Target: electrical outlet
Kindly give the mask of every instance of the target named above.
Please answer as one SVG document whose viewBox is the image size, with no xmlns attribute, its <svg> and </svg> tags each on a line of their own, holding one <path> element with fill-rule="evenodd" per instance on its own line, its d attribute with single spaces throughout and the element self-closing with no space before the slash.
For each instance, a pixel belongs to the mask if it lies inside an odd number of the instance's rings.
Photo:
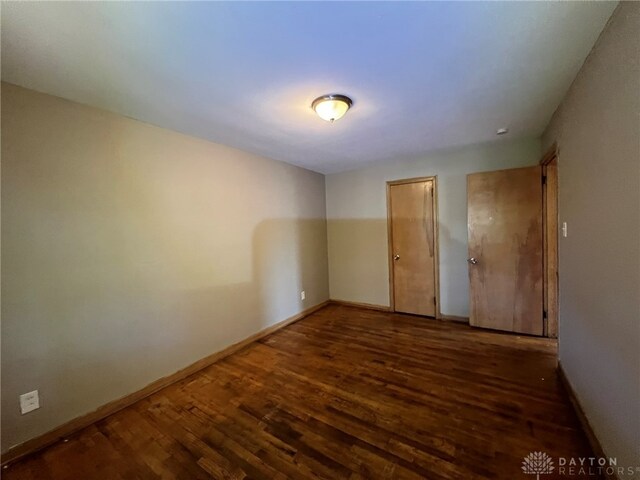
<svg viewBox="0 0 640 480">
<path fill-rule="evenodd" d="M 301 300 L 305 300 L 306 296 L 306 295 L 305 291 L 301 291 L 300 296 Z"/>
<path fill-rule="evenodd" d="M 34 391 L 23 394 L 19 396 L 20 402 L 21 414 L 25 414 L 37 409 L 40 408 L 39 401 L 38 390 L 34 390 Z"/>
<path fill-rule="evenodd" d="M 563 222 L 562 227 L 562 236 L 566 238 L 568 236 L 567 223 L 568 222 Z"/>
</svg>

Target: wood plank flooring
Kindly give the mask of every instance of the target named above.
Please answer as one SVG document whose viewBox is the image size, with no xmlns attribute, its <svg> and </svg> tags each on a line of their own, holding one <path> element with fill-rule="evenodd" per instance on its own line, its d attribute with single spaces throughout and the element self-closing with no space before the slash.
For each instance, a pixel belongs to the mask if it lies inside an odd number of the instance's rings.
<svg viewBox="0 0 640 480">
<path fill-rule="evenodd" d="M 74 436 L 10 466 L 2 472 L 4 479 L 234 479 L 378 479 L 427 479 L 536 478 L 521 471 L 523 457 L 532 451 L 544 451 L 553 457 L 590 456 L 590 450 L 556 373 L 556 341 L 481 331 L 455 323 L 335 305 L 331 305 L 306 318 L 80 432 Z"/>
</svg>

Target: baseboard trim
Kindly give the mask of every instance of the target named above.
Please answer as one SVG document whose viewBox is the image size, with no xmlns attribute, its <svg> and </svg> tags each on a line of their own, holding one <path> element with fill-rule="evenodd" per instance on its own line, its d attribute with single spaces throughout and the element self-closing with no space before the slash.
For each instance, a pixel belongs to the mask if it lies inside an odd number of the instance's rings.
<svg viewBox="0 0 640 480">
<path fill-rule="evenodd" d="M 391 307 L 381 305 L 365 303 L 340 300 L 331 299 L 329 302 L 333 304 L 352 307 L 360 308 L 379 311 L 392 312 Z"/>
<path fill-rule="evenodd" d="M 595 456 L 604 458 L 608 458 L 605 453 L 603 448 L 592 427 L 569 380 L 568 379 L 560 361 L 559 360 L 557 368 L 559 379 L 568 395 L 570 401 Z M 604 475 L 607 480 L 619 480 L 618 474 L 607 475 L 605 471 Z"/>
<path fill-rule="evenodd" d="M 308 308 L 297 314 L 262 330 L 251 336 L 224 349 L 199 360 L 192 364 L 174 373 L 153 382 L 141 389 L 104 405 L 91 412 L 71 420 L 56 428 L 16 446 L 1 455 L 0 466 L 4 466 L 49 446 L 64 438 L 133 404 L 155 393 L 164 388 L 182 380 L 261 339 L 327 306 L 331 302 L 327 300 L 315 306 Z"/>
<path fill-rule="evenodd" d="M 448 321 L 463 323 L 469 324 L 469 318 L 467 317 L 452 315 L 441 314 L 440 317 L 441 320 Z"/>
<path fill-rule="evenodd" d="M 390 306 L 385 306 L 381 305 L 358 302 L 349 301 L 343 300 L 331 299 L 329 302 L 332 304 L 366 309 L 378 311 L 389 312 L 393 312 Z M 439 320 L 450 321 L 462 323 L 469 323 L 469 318 L 460 316 L 440 314 L 439 316 L 435 317 Z"/>
</svg>

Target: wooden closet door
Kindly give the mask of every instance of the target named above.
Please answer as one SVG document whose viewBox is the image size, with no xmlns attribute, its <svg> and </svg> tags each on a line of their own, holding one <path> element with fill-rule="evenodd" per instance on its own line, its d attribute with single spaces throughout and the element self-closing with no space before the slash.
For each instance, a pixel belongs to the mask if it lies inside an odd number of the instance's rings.
<svg viewBox="0 0 640 480">
<path fill-rule="evenodd" d="M 436 312 L 435 297 L 435 230 L 434 193 L 434 180 L 398 184 L 389 184 L 389 199 L 391 238 L 391 263 L 393 283 L 393 298 L 395 311 L 435 317 Z"/>
<path fill-rule="evenodd" d="M 470 324 L 474 326 L 537 335 L 543 335 L 543 255 L 542 202 L 542 174 L 540 166 L 530 167 L 473 174 L 467 176 L 468 212 L 468 263 L 470 283 Z"/>
</svg>

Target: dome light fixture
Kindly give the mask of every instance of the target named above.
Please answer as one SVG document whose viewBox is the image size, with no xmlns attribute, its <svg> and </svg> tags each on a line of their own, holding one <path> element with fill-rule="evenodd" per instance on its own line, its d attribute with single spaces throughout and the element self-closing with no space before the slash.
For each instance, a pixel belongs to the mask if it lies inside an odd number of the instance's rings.
<svg viewBox="0 0 640 480">
<path fill-rule="evenodd" d="M 329 95 L 324 95 L 317 98 L 312 102 L 312 108 L 318 115 L 321 118 L 332 123 L 345 115 L 353 103 L 351 99 L 345 95 L 335 94 L 331 94 Z"/>
</svg>

